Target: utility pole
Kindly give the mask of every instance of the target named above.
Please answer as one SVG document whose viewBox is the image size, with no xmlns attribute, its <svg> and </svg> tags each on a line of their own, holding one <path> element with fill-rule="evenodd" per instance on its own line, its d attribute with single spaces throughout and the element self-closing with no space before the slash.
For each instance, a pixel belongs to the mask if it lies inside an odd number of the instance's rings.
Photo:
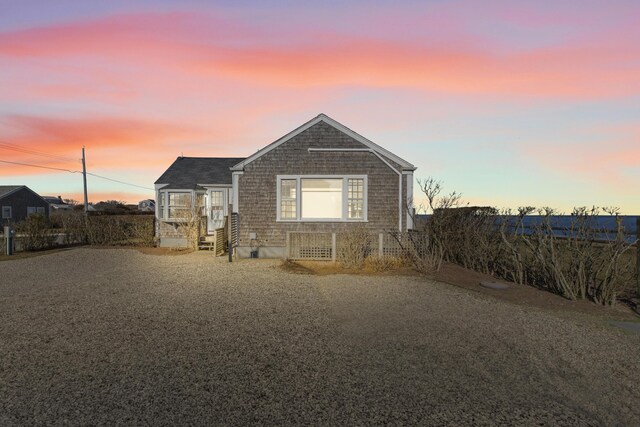
<svg viewBox="0 0 640 427">
<path fill-rule="evenodd" d="M 88 213 L 88 201 L 87 184 L 86 167 L 85 152 L 85 148 L 83 145 L 82 150 L 82 172 L 83 176 L 84 194 L 84 210 L 86 216 Z"/>
</svg>

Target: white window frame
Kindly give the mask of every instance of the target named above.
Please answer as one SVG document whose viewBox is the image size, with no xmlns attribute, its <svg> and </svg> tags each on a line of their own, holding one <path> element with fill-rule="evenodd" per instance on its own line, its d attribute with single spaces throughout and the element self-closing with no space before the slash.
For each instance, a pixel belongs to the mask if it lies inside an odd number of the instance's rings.
<svg viewBox="0 0 640 427">
<path fill-rule="evenodd" d="M 159 219 L 165 222 L 175 222 L 180 220 L 180 218 L 169 217 L 169 212 L 170 202 L 169 193 L 189 193 L 191 200 L 192 207 L 195 202 L 195 191 L 190 189 L 170 189 L 166 190 L 158 190 L 158 200 L 160 200 L 161 194 L 164 194 L 165 199 L 165 203 L 162 207 L 162 213 L 160 213 L 160 206 L 159 209 Z"/>
<path fill-rule="evenodd" d="M 1 215 L 2 215 L 2 219 L 12 219 L 12 207 L 10 206 L 2 206 L 2 210 Z M 8 210 L 8 215 L 9 216 L 5 215 L 5 211 Z"/>
<path fill-rule="evenodd" d="M 36 207 L 32 206 L 28 206 L 27 209 L 27 217 L 37 214 L 37 210 Z"/>
<path fill-rule="evenodd" d="M 36 207 L 36 214 L 41 215 L 45 215 L 45 208 L 43 207 Z"/>
<path fill-rule="evenodd" d="M 347 222 L 351 223 L 364 222 L 368 222 L 368 179 L 367 175 L 276 175 L 276 222 L 291 222 L 295 223 L 302 222 Z M 342 179 L 342 218 L 332 219 L 322 218 L 316 219 L 302 218 L 301 205 L 302 200 L 301 183 L 302 179 Z M 364 184 L 364 189 L 363 218 L 348 219 L 348 179 L 362 179 Z M 281 180 L 296 180 L 296 219 L 281 218 Z"/>
</svg>

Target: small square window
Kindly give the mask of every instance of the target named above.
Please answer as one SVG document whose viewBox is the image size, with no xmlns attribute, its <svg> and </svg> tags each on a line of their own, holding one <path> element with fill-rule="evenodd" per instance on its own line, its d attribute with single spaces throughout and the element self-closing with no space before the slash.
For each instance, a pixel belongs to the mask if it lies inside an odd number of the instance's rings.
<svg viewBox="0 0 640 427">
<path fill-rule="evenodd" d="M 2 219 L 11 219 L 12 217 L 12 210 L 11 206 L 3 206 L 2 209 Z"/>
</svg>

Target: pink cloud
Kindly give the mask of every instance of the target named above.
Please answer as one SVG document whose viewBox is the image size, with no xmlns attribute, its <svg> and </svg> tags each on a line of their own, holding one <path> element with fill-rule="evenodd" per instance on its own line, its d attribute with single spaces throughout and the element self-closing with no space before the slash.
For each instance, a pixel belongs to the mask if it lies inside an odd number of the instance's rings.
<svg viewBox="0 0 640 427">
<path fill-rule="evenodd" d="M 81 58 L 85 61 L 96 60 L 96 69 L 112 62 L 111 74 L 128 77 L 135 81 L 148 75 L 143 69 L 156 70 L 164 76 L 170 69 L 180 79 L 199 79 L 205 82 L 216 77 L 240 84 L 289 87 L 330 86 L 401 87 L 456 93 L 496 95 L 511 97 L 561 97 L 579 99 L 619 96 L 640 93 L 639 66 L 640 47 L 629 40 L 602 41 L 596 44 L 588 42 L 509 53 L 488 46 L 480 47 L 472 43 L 432 43 L 428 41 L 385 41 L 364 37 L 357 38 L 334 34 L 319 34 L 312 40 L 304 34 L 287 45 L 270 42 L 269 37 L 246 44 L 254 36 L 251 29 L 236 30 L 236 24 L 227 22 L 223 29 L 204 36 L 198 25 L 209 19 L 213 20 L 212 25 L 221 21 L 213 17 L 181 15 L 138 15 L 107 18 L 89 23 L 76 23 L 0 34 L 0 58 L 31 59 Z"/>
</svg>

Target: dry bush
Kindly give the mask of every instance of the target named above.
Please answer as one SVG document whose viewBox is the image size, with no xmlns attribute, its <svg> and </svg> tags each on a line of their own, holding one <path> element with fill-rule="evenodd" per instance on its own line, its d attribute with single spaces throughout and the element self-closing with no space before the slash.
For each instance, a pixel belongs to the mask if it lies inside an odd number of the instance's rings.
<svg viewBox="0 0 640 427">
<path fill-rule="evenodd" d="M 338 234 L 337 249 L 337 260 L 341 262 L 344 267 L 357 269 L 362 268 L 365 260 L 372 252 L 373 235 L 363 226 L 358 225 L 353 227 L 348 232 Z"/>
<path fill-rule="evenodd" d="M 174 224 L 175 223 L 180 233 L 185 236 L 189 247 L 197 251 L 200 238 L 206 228 L 202 213 L 202 205 L 197 202 L 191 201 L 190 205 L 176 212 L 174 216 L 175 218 Z"/>
<path fill-rule="evenodd" d="M 373 271 L 378 272 L 382 272 L 394 270 L 407 266 L 407 260 L 401 257 L 370 255 L 365 259 L 364 263 L 364 267 Z"/>
<path fill-rule="evenodd" d="M 87 243 L 93 245 L 132 245 L 149 247 L 155 245 L 154 217 L 147 215 L 99 215 L 91 214 L 87 216 L 82 212 L 74 211 L 72 212 L 63 212 L 55 216 L 55 222 L 63 229 L 61 230 L 65 235 L 65 244 L 77 244 Z"/>
<path fill-rule="evenodd" d="M 400 258 L 412 265 L 418 272 L 428 275 L 432 274 L 440 270 L 444 256 L 443 247 L 438 240 L 432 238 L 433 236 L 421 230 L 403 233 L 397 232 L 389 232 L 389 235 L 394 239 L 401 250 Z"/>
<path fill-rule="evenodd" d="M 86 225 L 86 234 L 88 243 L 94 245 L 120 245 L 153 246 L 154 242 L 154 219 L 152 216 L 132 215 L 91 215 L 87 218 Z"/>
<path fill-rule="evenodd" d="M 64 240 L 66 244 L 72 244 L 87 243 L 87 236 L 86 217 L 84 213 L 80 211 L 73 211 L 71 212 L 62 212 L 58 215 L 56 215 L 56 221 L 62 224 L 62 230 L 65 235 Z"/>
<path fill-rule="evenodd" d="M 517 241 L 521 241 L 526 255 L 522 258 L 526 261 L 524 265 L 523 283 L 546 288 L 570 299 L 582 299 L 587 298 L 597 303 L 609 305 L 613 304 L 619 294 L 632 279 L 633 273 L 631 258 L 624 259 L 623 255 L 631 249 L 632 244 L 625 241 L 625 233 L 616 209 L 605 209 L 606 213 L 616 217 L 617 229 L 612 236 L 607 235 L 604 241 L 598 241 L 599 231 L 595 220 L 600 214 L 600 209 L 594 207 L 590 209 L 580 207 L 573 210 L 569 224 L 563 227 L 554 224 L 553 219 L 558 213 L 549 207 L 538 210 L 542 220 L 532 228 L 529 233 L 515 233 Z M 532 212 L 533 208 L 524 208 L 525 211 Z"/>
<path fill-rule="evenodd" d="M 418 183 L 425 194 L 432 214 L 414 233 L 408 233 L 409 243 L 400 244 L 418 269 L 424 272 L 437 268 L 439 258 L 478 271 L 524 284 L 546 289 L 570 299 L 589 299 L 597 303 L 611 305 L 631 282 L 634 274 L 632 257 L 626 255 L 633 245 L 625 240 L 625 235 L 617 208 L 603 208 L 605 213 L 615 218 L 618 229 L 603 236 L 604 231 L 598 229 L 597 219 L 601 214 L 601 208 L 575 208 L 567 220 L 560 224 L 556 219 L 561 214 L 550 208 L 520 207 L 516 214 L 510 211 L 498 212 L 495 208 L 460 206 L 459 196 L 455 193 L 440 198 L 441 184 L 432 178 Z M 530 226 L 525 225 L 527 217 L 535 213 L 539 215 L 539 221 Z"/>
<path fill-rule="evenodd" d="M 29 251 L 40 250 L 52 247 L 54 245 L 55 237 L 54 233 L 50 230 L 50 224 L 47 218 L 43 215 L 38 214 L 36 215 L 31 215 L 15 226 L 16 232 L 21 234 L 20 240 L 25 251 Z"/>
</svg>

